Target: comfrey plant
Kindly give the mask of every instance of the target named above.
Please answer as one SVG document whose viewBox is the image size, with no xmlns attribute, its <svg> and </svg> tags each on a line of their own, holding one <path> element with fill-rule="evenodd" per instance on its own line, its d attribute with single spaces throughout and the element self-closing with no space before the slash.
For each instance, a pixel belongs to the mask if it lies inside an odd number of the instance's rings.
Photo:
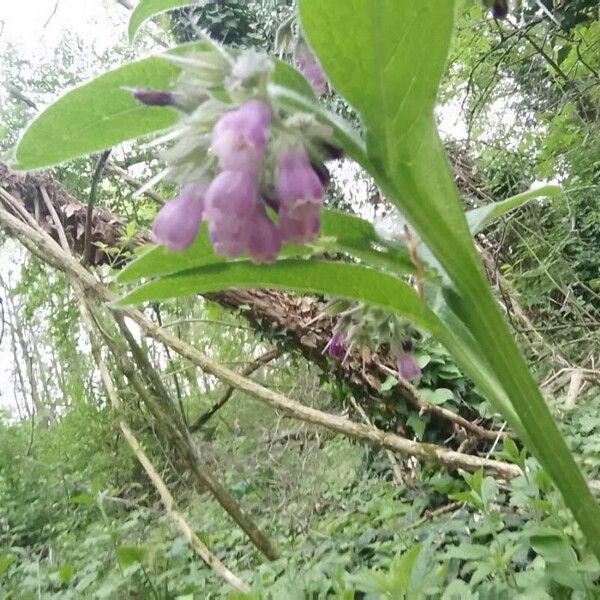
<svg viewBox="0 0 600 600">
<path fill-rule="evenodd" d="M 182 121 L 170 132 L 157 141 L 177 141 L 163 156 L 168 166 L 164 175 L 171 175 L 183 185 L 178 197 L 165 205 L 158 214 L 153 227 L 154 238 L 172 252 L 184 250 L 193 243 L 203 220 L 207 220 L 209 238 L 216 253 L 231 258 L 248 255 L 257 263 L 275 261 L 283 243 L 305 244 L 315 239 L 318 234 L 327 170 L 323 163 L 327 148 L 333 148 L 332 129 L 321 126 L 309 113 L 281 114 L 269 100 L 267 85 L 273 67 L 268 57 L 249 50 L 234 59 L 215 47 L 196 54 L 170 58 L 183 68 L 175 90 L 132 89 L 132 93 L 139 102 L 151 106 L 171 106 L 182 111 Z M 304 44 L 300 57 L 303 65 L 315 85 L 325 81 L 320 68 Z M 212 92 L 216 89 L 227 92 L 229 102 L 219 101 Z"/>
<path fill-rule="evenodd" d="M 169 131 L 158 141 L 173 144 L 163 153 L 168 175 L 182 186 L 180 195 L 160 212 L 153 229 L 159 244 L 132 262 L 118 277 L 121 284 L 144 280 L 121 299 L 123 305 L 232 288 L 271 287 L 341 298 L 395 314 L 444 344 L 460 367 L 536 457 L 559 488 L 594 553 L 600 558 L 600 508 L 560 433 L 504 319 L 484 273 L 471 237 L 493 220 L 534 198 L 556 196 L 561 190 L 548 186 L 465 213 L 436 128 L 434 110 L 451 43 L 458 0 L 297 0 L 302 37 L 316 58 L 313 63 L 296 52 L 296 68 L 254 52 L 235 54 L 206 40 L 127 64 L 65 94 L 32 122 L 16 149 L 14 167 L 34 170 L 139 137 Z M 405 236 L 381 237 L 370 222 L 351 215 L 322 208 L 326 172 L 322 165 L 334 149 L 363 167 L 406 221 Z M 324 108 L 314 90 L 324 89 L 316 67 L 322 68 L 330 89 L 341 96 L 359 121 L 347 122 Z M 153 15 L 186 4 L 180 0 L 140 0 L 130 20 L 130 37 Z M 509 7 L 506 1 L 483 0 L 494 17 L 504 17 Z M 341 356 L 344 339 L 331 344 L 330 351 Z M 410 377 L 411 370 L 404 358 L 399 366 Z M 407 274 L 420 282 L 417 290 L 407 280 Z"/>
<path fill-rule="evenodd" d="M 326 312 L 337 317 L 331 337 L 324 350 L 333 359 L 344 361 L 350 352 L 364 348 L 370 348 L 375 351 L 381 346 L 385 346 L 391 356 L 396 358 L 397 373 L 399 377 L 408 381 L 412 381 L 421 377 L 421 369 L 413 354 L 413 343 L 416 338 L 420 337 L 419 333 L 411 326 L 410 322 L 398 315 L 359 303 L 350 303 L 338 300 L 333 300 L 327 305 Z"/>
</svg>

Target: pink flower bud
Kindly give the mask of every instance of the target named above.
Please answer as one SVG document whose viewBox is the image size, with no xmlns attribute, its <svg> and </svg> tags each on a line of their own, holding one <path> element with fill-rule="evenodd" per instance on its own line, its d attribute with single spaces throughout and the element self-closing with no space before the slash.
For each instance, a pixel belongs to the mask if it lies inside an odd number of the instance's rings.
<svg viewBox="0 0 600 600">
<path fill-rule="evenodd" d="M 324 350 L 333 358 L 338 359 L 343 359 L 347 351 L 344 336 L 336 332 L 331 337 Z"/>
<path fill-rule="evenodd" d="M 212 182 L 206 192 L 206 217 L 209 221 L 218 220 L 223 216 L 233 219 L 248 217 L 255 212 L 258 202 L 257 182 L 255 175 L 244 171 L 231 171 L 227 170 L 220 173 Z"/>
<path fill-rule="evenodd" d="M 305 243 L 315 238 L 318 232 L 319 224 L 319 215 L 323 200 L 323 186 L 318 176 L 310 164 L 306 152 L 302 149 L 293 149 L 282 154 L 279 159 L 277 180 L 276 187 L 279 211 L 280 226 L 284 240 L 294 243 Z"/>
<path fill-rule="evenodd" d="M 250 100 L 236 110 L 227 113 L 220 118 L 213 129 L 211 149 L 219 159 L 220 167 L 225 170 L 256 171 L 261 163 L 268 139 L 271 115 L 269 107 L 260 100 Z"/>
<path fill-rule="evenodd" d="M 146 88 L 134 88 L 130 90 L 133 94 L 134 98 L 141 103 L 150 106 L 174 106 L 177 104 L 175 95 L 171 92 Z"/>
<path fill-rule="evenodd" d="M 305 44 L 301 44 L 296 51 L 296 65 L 300 71 L 311 85 L 316 93 L 320 95 L 324 94 L 327 90 L 327 81 L 323 70 L 315 57 Z"/>
<path fill-rule="evenodd" d="M 156 242 L 162 244 L 170 251 L 182 251 L 193 243 L 202 221 L 204 210 L 204 196 L 206 187 L 203 183 L 185 185 L 177 198 L 166 203 L 157 214 L 152 230 Z"/>
<path fill-rule="evenodd" d="M 411 381 L 421 376 L 421 370 L 414 358 L 411 352 L 405 351 L 397 357 L 397 368 L 399 376 L 404 380 Z"/>
</svg>

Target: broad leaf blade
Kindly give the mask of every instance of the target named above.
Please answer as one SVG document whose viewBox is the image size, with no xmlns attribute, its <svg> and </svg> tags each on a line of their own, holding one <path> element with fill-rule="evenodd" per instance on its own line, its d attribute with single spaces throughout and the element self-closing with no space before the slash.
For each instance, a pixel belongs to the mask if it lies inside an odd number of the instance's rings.
<svg viewBox="0 0 600 600">
<path fill-rule="evenodd" d="M 176 123 L 179 117 L 177 112 L 170 108 L 145 106 L 136 101 L 123 87 L 146 87 L 170 90 L 181 69 L 161 56 L 154 56 L 119 67 L 69 91 L 44 110 L 28 127 L 17 146 L 13 168 L 20 170 L 38 169 L 111 147 L 116 144 L 168 128 Z M 186 52 L 205 47 L 205 43 L 195 43 L 178 47 L 175 52 Z"/>
<path fill-rule="evenodd" d="M 254 265 L 248 261 L 228 262 L 212 264 L 147 283 L 128 294 L 118 302 L 123 305 L 217 291 L 229 288 L 278 288 L 310 293 L 322 294 L 361 301 L 399 312 L 424 329 L 437 331 L 441 325 L 438 319 L 421 301 L 415 290 L 401 279 L 359 265 L 313 260 L 285 259 L 270 265 Z"/>
<path fill-rule="evenodd" d="M 466 214 L 467 221 L 472 234 L 474 235 L 498 218 L 519 207 L 537 198 L 546 197 L 552 198 L 560 194 L 562 190 L 560 186 L 550 185 L 544 187 L 522 193 L 503 201 L 487 205 L 468 211 Z"/>
<path fill-rule="evenodd" d="M 414 267 L 406 250 L 382 246 L 372 225 L 363 219 L 342 212 L 325 210 L 322 214 L 320 237 L 315 243 L 305 246 L 285 246 L 280 256 L 284 257 L 310 255 L 323 250 L 342 252 L 354 257 L 365 260 L 374 265 L 394 266 L 397 272 L 414 273 Z M 161 246 L 153 247 L 134 260 L 118 274 L 117 280 L 122 283 L 133 281 L 140 279 L 171 274 L 210 264 L 223 262 L 223 258 L 215 254 L 208 238 L 206 226 L 203 226 L 191 247 L 181 252 L 171 253 Z"/>
<path fill-rule="evenodd" d="M 140 0 L 130 17 L 128 28 L 128 36 L 131 43 L 139 30 L 145 22 L 154 17 L 165 12 L 190 5 L 199 4 L 198 0 Z"/>
</svg>

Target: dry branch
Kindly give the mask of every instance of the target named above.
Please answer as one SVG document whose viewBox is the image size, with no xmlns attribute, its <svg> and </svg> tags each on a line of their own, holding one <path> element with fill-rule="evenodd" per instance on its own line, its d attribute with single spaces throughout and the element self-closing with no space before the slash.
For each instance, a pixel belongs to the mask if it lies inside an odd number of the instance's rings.
<svg viewBox="0 0 600 600">
<path fill-rule="evenodd" d="M 411 441 L 392 433 L 382 431 L 372 426 L 358 424 L 342 417 L 328 414 L 291 400 L 281 394 L 268 389 L 210 360 L 207 356 L 171 335 L 137 310 L 116 308 L 113 304 L 111 311 L 131 318 L 149 336 L 166 345 L 205 371 L 213 375 L 225 383 L 256 398 L 271 407 L 293 418 L 317 425 L 359 441 L 367 442 L 430 463 L 436 463 L 451 469 L 460 468 L 471 471 L 482 468 L 502 478 L 511 479 L 520 473 L 519 468 L 511 464 L 456 452 L 434 445 Z M 0 223 L 41 259 L 52 264 L 70 276 L 74 276 L 84 287 L 86 293 L 98 297 L 108 303 L 114 303 L 117 297 L 99 282 L 75 260 L 61 249 L 49 236 L 28 226 L 0 207 Z"/>
<path fill-rule="evenodd" d="M 233 573 L 213 554 L 192 529 L 178 509 L 174 499 L 165 483 L 143 450 L 137 439 L 129 427 L 123 415 L 123 406 L 118 394 L 116 387 L 102 356 L 101 348 L 96 336 L 94 321 L 91 316 L 90 309 L 84 294 L 77 282 L 72 282 L 76 294 L 79 298 L 83 322 L 88 332 L 92 353 L 101 376 L 106 392 L 117 415 L 118 425 L 132 451 L 146 472 L 160 496 L 168 514 L 178 527 L 190 545 L 202 560 L 219 576 L 225 581 L 243 593 L 250 593 L 250 587 Z"/>
<path fill-rule="evenodd" d="M 248 320 L 255 330 L 268 337 L 277 331 L 277 340 L 287 348 L 298 351 L 307 359 L 340 380 L 348 384 L 360 402 L 372 402 L 372 398 L 378 396 L 383 382 L 387 378 L 386 368 L 395 370 L 395 358 L 387 354 L 366 349 L 351 354 L 343 361 L 331 361 L 324 352 L 335 323 L 335 319 L 324 314 L 324 305 L 312 297 L 294 296 L 280 290 L 228 290 L 204 296 L 224 307 L 238 311 Z M 43 193 L 48 196 L 59 215 L 70 246 L 76 254 L 83 251 L 86 208 L 58 183 L 47 176 L 37 174 L 16 174 L 0 163 L 0 186 L 21 200 L 24 210 L 31 215 L 36 215 L 37 198 Z M 92 223 L 92 241 L 101 241 L 108 246 L 118 246 L 125 229 L 122 219 L 97 206 Z M 457 424 L 467 430 L 471 436 L 487 440 L 495 439 L 497 432 L 487 430 L 461 417 L 458 423 L 453 412 L 428 408 L 428 412 L 441 424 Z M 428 404 L 408 382 L 400 381 L 394 390 L 399 396 L 420 409 Z M 43 227 L 54 239 L 58 239 L 59 233 L 48 210 L 38 206 L 39 219 Z M 114 262 L 110 255 L 97 248 L 90 264 L 95 265 Z M 392 397 L 380 409 L 393 415 L 398 397 Z M 144 243 L 149 241 L 148 235 L 141 233 L 133 243 Z M 121 174 L 122 170 L 109 162 L 106 170 Z M 129 177 L 127 182 L 134 187 L 141 183 Z"/>
</svg>

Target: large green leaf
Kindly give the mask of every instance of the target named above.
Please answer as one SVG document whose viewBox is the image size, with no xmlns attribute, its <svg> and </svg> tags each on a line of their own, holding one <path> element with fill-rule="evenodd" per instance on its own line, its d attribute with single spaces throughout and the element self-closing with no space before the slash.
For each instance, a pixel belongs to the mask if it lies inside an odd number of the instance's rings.
<svg viewBox="0 0 600 600">
<path fill-rule="evenodd" d="M 358 265 L 309 259 L 285 259 L 269 265 L 253 265 L 250 261 L 225 262 L 207 265 L 146 283 L 125 296 L 118 304 L 132 304 L 152 300 L 161 300 L 193 294 L 213 292 L 229 288 L 280 288 L 328 295 L 366 302 L 403 314 L 418 326 L 437 334 L 441 325 L 434 313 L 423 304 L 414 289 L 401 279 Z"/>
<path fill-rule="evenodd" d="M 365 0 L 300 0 L 300 12 L 305 32 L 333 84 L 361 114 L 366 128 L 369 159 L 364 165 L 376 179 L 383 191 L 400 209 L 446 273 L 454 287 L 445 287 L 444 296 L 449 307 L 465 325 L 514 407 L 526 431 L 526 439 L 542 464 L 557 484 L 595 553 L 600 558 L 600 510 L 555 424 L 542 396 L 504 321 L 488 285 L 476 253 L 449 166 L 434 125 L 433 111 L 437 89 L 444 67 L 450 43 L 456 2 L 448 0 Z"/>
<path fill-rule="evenodd" d="M 43 111 L 28 127 L 17 146 L 13 168 L 20 170 L 36 169 L 102 150 L 124 141 L 134 139 L 174 125 L 179 118 L 177 112 L 171 108 L 145 106 L 136 101 L 123 87 L 146 87 L 169 90 L 181 69 L 161 56 L 154 56 L 119 67 L 69 91 Z M 179 51 L 190 50 L 204 46 L 194 44 L 181 47 Z"/>
<path fill-rule="evenodd" d="M 140 0 L 130 17 L 128 28 L 129 41 L 133 41 L 140 27 L 147 21 L 157 15 L 175 9 L 195 4 L 199 4 L 198 0 Z"/>
<path fill-rule="evenodd" d="M 322 214 L 320 237 L 315 243 L 305 247 L 293 246 L 285 246 L 281 254 L 282 257 L 308 255 L 325 250 L 345 253 L 356 258 L 366 260 L 372 264 L 393 268 L 399 273 L 414 273 L 415 269 L 406 250 L 383 246 L 378 238 L 372 225 L 363 219 L 342 212 L 325 210 Z M 208 264 L 223 262 L 222 258 L 215 254 L 208 238 L 206 226 L 203 226 L 194 243 L 187 249 L 181 252 L 169 252 L 162 246 L 152 247 L 132 262 L 118 274 L 117 278 L 120 283 L 133 281 L 138 279 L 171 274 Z"/>
<path fill-rule="evenodd" d="M 503 201 L 490 204 L 468 211 L 466 216 L 470 231 L 474 235 L 479 232 L 496 219 L 501 217 L 513 210 L 520 207 L 534 199 L 544 197 L 552 198 L 558 195 L 562 192 L 562 187 L 555 185 L 549 185 L 519 194 Z"/>
<path fill-rule="evenodd" d="M 180 72 L 179 67 L 160 54 L 119 67 L 69 91 L 48 107 L 28 126 L 17 147 L 13 167 L 18 170 L 27 170 L 45 167 L 74 158 L 106 149 L 122 142 L 151 134 L 176 124 L 180 117 L 176 111 L 167 107 L 150 107 L 140 104 L 124 88 L 147 87 L 159 89 L 171 89 Z M 314 95 L 310 86 L 299 72 L 284 63 L 275 59 L 275 70 L 272 78 L 277 87 L 288 90 L 309 104 L 314 101 Z M 208 42 L 198 42 L 179 46 L 169 52 L 176 53 L 186 53 L 207 48 Z"/>
</svg>

